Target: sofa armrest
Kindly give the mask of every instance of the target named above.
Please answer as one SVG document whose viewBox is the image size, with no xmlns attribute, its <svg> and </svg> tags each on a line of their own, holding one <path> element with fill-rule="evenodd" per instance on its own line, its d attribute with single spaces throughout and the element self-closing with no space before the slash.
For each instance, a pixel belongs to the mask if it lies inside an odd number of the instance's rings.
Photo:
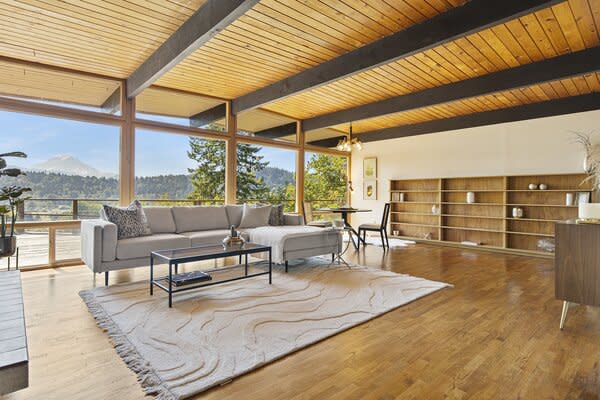
<svg viewBox="0 0 600 400">
<path fill-rule="evenodd" d="M 287 225 L 303 225 L 303 219 L 301 215 L 297 214 L 285 213 L 284 216 L 284 224 Z"/>
<path fill-rule="evenodd" d="M 104 271 L 101 267 L 102 263 L 116 260 L 117 234 L 117 226 L 110 222 L 98 219 L 93 220 L 81 220 L 81 255 L 82 259 L 88 266 L 91 270 L 98 273 Z"/>
</svg>

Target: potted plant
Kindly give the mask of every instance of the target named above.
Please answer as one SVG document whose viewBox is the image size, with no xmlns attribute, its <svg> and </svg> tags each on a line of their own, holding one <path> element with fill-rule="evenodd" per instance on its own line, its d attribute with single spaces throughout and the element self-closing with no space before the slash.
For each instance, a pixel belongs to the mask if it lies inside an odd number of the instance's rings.
<svg viewBox="0 0 600 400">
<path fill-rule="evenodd" d="M 27 199 L 22 196 L 27 192 L 31 192 L 30 188 L 12 185 L 6 186 L 0 187 L 0 257 L 12 256 L 16 250 L 16 237 L 14 236 L 15 224 L 17 217 L 17 207 Z M 7 163 L 4 157 L 15 157 L 24 158 L 28 156 L 22 152 L 12 152 L 8 153 L 0 154 L 0 179 L 4 176 L 11 177 L 17 177 L 21 175 L 26 175 L 18 168 L 7 168 Z M 10 223 L 10 229 L 6 226 Z"/>
</svg>

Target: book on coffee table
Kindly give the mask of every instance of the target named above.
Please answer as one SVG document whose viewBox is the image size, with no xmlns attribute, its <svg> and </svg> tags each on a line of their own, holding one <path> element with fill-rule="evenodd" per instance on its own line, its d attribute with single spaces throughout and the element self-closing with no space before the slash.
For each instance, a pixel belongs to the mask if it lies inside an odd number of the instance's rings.
<svg viewBox="0 0 600 400">
<path fill-rule="evenodd" d="M 212 277 L 208 274 L 204 272 L 198 271 L 192 271 L 194 272 L 189 272 L 177 274 L 172 276 L 172 283 L 176 286 L 183 286 L 200 282 L 212 280 Z"/>
</svg>

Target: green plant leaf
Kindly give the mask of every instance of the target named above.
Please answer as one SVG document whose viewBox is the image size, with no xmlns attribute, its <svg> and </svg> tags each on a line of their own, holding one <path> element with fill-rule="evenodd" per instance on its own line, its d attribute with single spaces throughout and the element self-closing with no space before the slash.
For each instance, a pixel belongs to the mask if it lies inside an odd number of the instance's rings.
<svg viewBox="0 0 600 400">
<path fill-rule="evenodd" d="M 26 153 L 17 151 L 18 152 L 12 152 L 0 154 L 0 157 L 12 157 L 27 158 L 27 154 Z"/>
<path fill-rule="evenodd" d="M 0 170 L 0 175 L 4 175 L 12 177 L 16 177 L 22 175 L 24 175 L 22 171 L 20 169 L 16 168 L 8 168 L 6 169 Z"/>
</svg>

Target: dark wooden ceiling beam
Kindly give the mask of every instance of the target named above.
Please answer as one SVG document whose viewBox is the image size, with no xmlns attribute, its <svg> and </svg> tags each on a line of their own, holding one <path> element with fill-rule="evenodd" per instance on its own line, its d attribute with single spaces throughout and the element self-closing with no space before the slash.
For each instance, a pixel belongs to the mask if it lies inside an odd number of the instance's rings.
<svg viewBox="0 0 600 400">
<path fill-rule="evenodd" d="M 185 58 L 204 44 L 209 40 L 255 5 L 260 0 L 208 0 L 187 20 L 147 59 L 127 78 L 127 96 L 131 98 L 136 96 Z"/>
<path fill-rule="evenodd" d="M 453 40 L 501 23 L 562 2 L 562 0 L 505 0 L 501 1 L 471 0 L 462 6 L 454 8 L 421 23 L 400 31 L 328 61 L 235 99 L 232 103 L 232 110 L 236 114 L 291 95 L 296 94 L 393 61 L 424 51 Z"/>
<path fill-rule="evenodd" d="M 339 136 L 328 138 L 311 141 L 310 141 L 306 143 L 315 146 L 330 148 L 337 146 L 337 145 L 341 139 L 348 136 L 340 135 L 342 136 Z"/>
<path fill-rule="evenodd" d="M 311 118 L 303 121 L 303 127 L 305 131 L 309 131 L 332 126 L 343 123 L 426 107 L 448 102 L 485 95 L 506 90 L 510 90 L 550 81 L 572 77 L 600 70 L 600 46 L 565 55 L 461 81 L 396 97 Z"/>
<path fill-rule="evenodd" d="M 121 87 L 119 87 L 101 104 L 100 109 L 111 114 L 116 114 L 121 108 Z"/>
<path fill-rule="evenodd" d="M 216 106 L 207 110 L 201 112 L 189 117 L 190 123 L 190 127 L 200 128 L 219 120 L 226 118 L 226 109 L 227 107 L 225 103 Z"/>
<path fill-rule="evenodd" d="M 255 132 L 254 135 L 259 136 L 264 138 L 275 139 L 296 134 L 297 130 L 297 123 L 295 122 L 294 122 Z"/>
<path fill-rule="evenodd" d="M 540 118 L 596 110 L 600 109 L 600 93 L 588 94 L 541 102 L 484 112 L 476 113 L 450 118 L 436 120 L 366 132 L 356 135 L 364 142 L 369 142 L 413 136 L 469 128 Z"/>
</svg>

